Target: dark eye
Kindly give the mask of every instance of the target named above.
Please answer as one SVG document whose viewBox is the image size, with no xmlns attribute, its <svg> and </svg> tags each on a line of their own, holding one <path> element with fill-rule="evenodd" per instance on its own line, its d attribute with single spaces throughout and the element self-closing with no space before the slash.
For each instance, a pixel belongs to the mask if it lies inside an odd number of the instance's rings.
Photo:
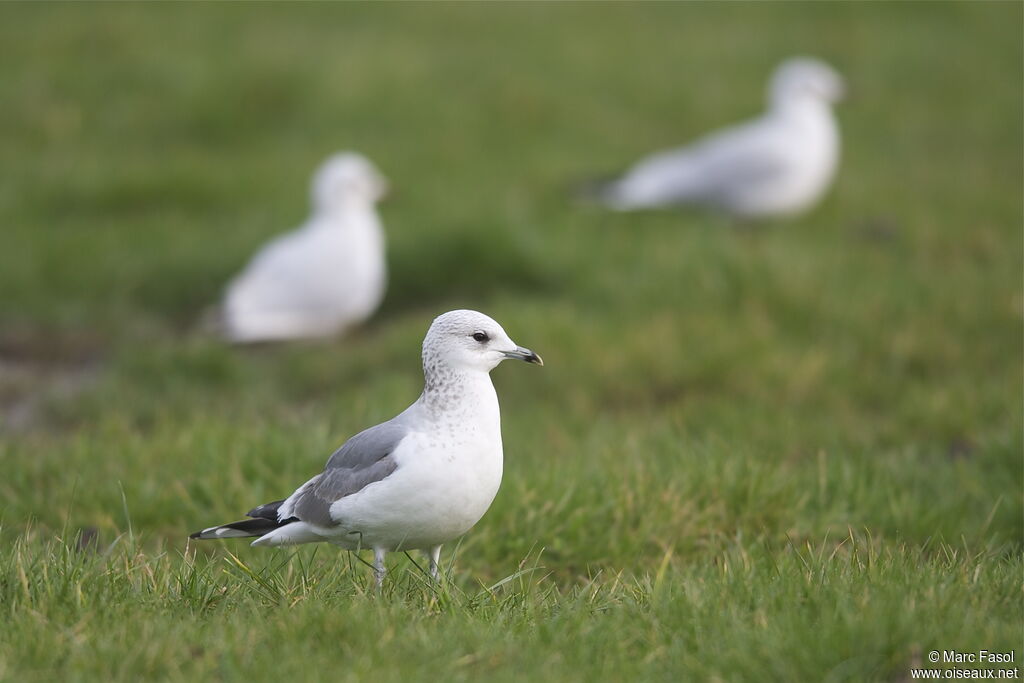
<svg viewBox="0 0 1024 683">
<path fill-rule="evenodd" d="M 473 339 L 478 342 L 483 343 L 488 341 L 489 337 L 486 333 L 482 332 L 475 332 L 472 336 Z"/>
</svg>

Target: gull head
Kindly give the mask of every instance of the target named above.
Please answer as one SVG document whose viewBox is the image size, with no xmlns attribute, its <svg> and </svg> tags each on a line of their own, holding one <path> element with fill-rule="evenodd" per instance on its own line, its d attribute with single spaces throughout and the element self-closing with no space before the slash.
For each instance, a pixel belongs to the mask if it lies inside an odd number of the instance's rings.
<svg viewBox="0 0 1024 683">
<path fill-rule="evenodd" d="M 454 310 L 438 316 L 433 322 L 427 333 L 423 343 L 423 358 L 425 367 L 435 363 L 441 363 L 453 368 L 479 370 L 487 373 L 505 359 L 515 359 L 543 366 L 543 361 L 536 353 L 513 342 L 499 324 L 491 318 L 479 312 L 470 310 Z"/>
<path fill-rule="evenodd" d="M 342 152 L 332 156 L 322 163 L 313 176 L 311 191 L 314 208 L 329 210 L 352 204 L 372 204 L 383 198 L 387 192 L 388 185 L 386 180 L 371 161 L 361 155 L 353 152 Z"/>
<path fill-rule="evenodd" d="M 806 57 L 796 57 L 785 61 L 777 67 L 772 76 L 769 87 L 770 100 L 775 104 L 785 104 L 811 100 L 832 104 L 843 98 L 845 87 L 843 78 L 829 65 L 817 59 Z"/>
</svg>

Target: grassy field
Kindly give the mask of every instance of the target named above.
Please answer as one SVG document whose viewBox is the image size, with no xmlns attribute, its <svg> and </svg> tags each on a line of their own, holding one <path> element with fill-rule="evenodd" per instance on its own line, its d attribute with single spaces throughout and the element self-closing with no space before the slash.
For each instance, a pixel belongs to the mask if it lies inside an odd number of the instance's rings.
<svg viewBox="0 0 1024 683">
<path fill-rule="evenodd" d="M 78 5 L 4 4 L 0 11 L 0 464 L 0 680 L 542 680 L 903 681 L 936 650 L 1022 650 L 1024 561 L 1022 205 L 1022 7 L 1013 3 L 793 4 Z M 458 546 L 445 548 L 446 582 L 436 587 L 405 556 L 393 556 L 382 596 L 359 558 L 328 548 L 259 552 L 243 543 L 187 545 L 187 533 L 291 492 L 348 436 L 403 409 L 421 391 L 418 346 L 432 317 L 455 307 L 480 308 L 545 357 L 546 367 L 504 366 L 493 372 L 503 407 L 505 481 L 492 509 Z M 822 205 L 800 219 L 750 229 L 701 212 L 611 215 L 567 201 L 572 183 L 759 110 L 766 77 L 777 60 L 802 52 L 826 58 L 849 79 L 852 97 L 839 108 L 845 155 L 837 184 Z M 386 304 L 368 326 L 337 343 L 237 350 L 200 331 L 201 314 L 260 241 L 304 218 L 309 173 L 326 154 L 348 147 L 370 155 L 398 190 L 383 208 L 392 274 Z"/>
</svg>

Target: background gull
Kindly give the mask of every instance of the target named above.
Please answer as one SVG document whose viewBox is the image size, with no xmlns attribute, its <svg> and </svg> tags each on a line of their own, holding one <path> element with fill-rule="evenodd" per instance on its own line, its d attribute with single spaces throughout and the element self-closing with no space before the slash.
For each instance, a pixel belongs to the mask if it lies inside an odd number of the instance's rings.
<svg viewBox="0 0 1024 683">
<path fill-rule="evenodd" d="M 423 342 L 422 353 L 425 387 L 420 397 L 398 416 L 353 436 L 330 457 L 323 472 L 306 482 L 288 498 L 256 507 L 247 514 L 252 519 L 204 529 L 191 538 L 208 539 L 257 536 L 253 546 L 277 546 L 326 541 L 350 550 L 373 548 L 378 585 L 383 580 L 385 552 L 418 549 L 429 553 L 431 575 L 437 576 L 439 555 L 442 544 L 468 531 L 485 513 L 497 492 L 502 477 L 503 457 L 498 400 L 488 372 L 508 357 L 542 365 L 542 360 L 534 351 L 515 345 L 498 323 L 482 313 L 458 309 L 435 318 Z"/>
<path fill-rule="evenodd" d="M 385 241 L 375 204 L 386 192 L 386 182 L 370 161 L 360 155 L 349 152 L 331 156 L 315 173 L 312 183 L 312 214 L 304 225 L 269 242 L 253 258 L 244 270 L 229 285 L 223 302 L 222 319 L 224 333 L 232 342 L 255 342 L 333 336 L 365 320 L 376 310 L 382 300 L 386 284 Z"/>
<path fill-rule="evenodd" d="M 757 119 L 713 134 L 684 147 L 650 155 L 633 166 L 621 177 L 596 188 L 596 199 L 609 207 L 620 211 L 688 204 L 707 206 L 740 218 L 763 218 L 797 213 L 811 206 L 828 187 L 835 173 L 839 156 L 839 135 L 831 105 L 843 95 L 842 78 L 824 62 L 809 58 L 794 58 L 784 62 L 775 70 L 769 85 L 768 110 Z"/>
</svg>

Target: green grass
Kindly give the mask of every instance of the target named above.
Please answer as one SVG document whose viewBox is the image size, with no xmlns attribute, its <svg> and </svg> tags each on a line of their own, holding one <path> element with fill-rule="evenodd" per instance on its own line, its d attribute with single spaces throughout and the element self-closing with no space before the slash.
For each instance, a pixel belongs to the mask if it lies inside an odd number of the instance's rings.
<svg viewBox="0 0 1024 683">
<path fill-rule="evenodd" d="M 1022 130 L 1024 79 L 1020 5 L 1008 3 L 793 4 L 0 5 L 0 404 L 0 680 L 480 680 L 904 680 L 932 649 L 1021 651 L 1024 570 Z M 358 559 L 330 548 L 261 552 L 242 543 L 187 545 L 186 533 L 292 491 L 348 436 L 403 409 L 422 388 L 417 347 L 432 316 L 462 305 L 486 311 L 546 360 L 545 368 L 505 365 L 493 373 L 503 405 L 506 477 L 492 510 L 458 545 L 446 548 L 447 581 L 436 587 L 405 556 L 394 556 L 383 596 L 373 595 L 371 573 Z M 822 56 L 848 77 L 853 97 L 839 107 L 845 154 L 837 184 L 820 207 L 793 221 L 747 230 L 701 212 L 610 215 L 566 201 L 573 182 L 757 111 L 772 64 L 796 52 Z M 398 191 L 380 210 L 388 230 L 391 279 L 385 307 L 362 331 L 336 343 L 240 350 L 227 348 L 199 330 L 202 313 L 261 240 L 303 219 L 308 174 L 327 153 L 355 147 L 375 160 Z"/>
</svg>

